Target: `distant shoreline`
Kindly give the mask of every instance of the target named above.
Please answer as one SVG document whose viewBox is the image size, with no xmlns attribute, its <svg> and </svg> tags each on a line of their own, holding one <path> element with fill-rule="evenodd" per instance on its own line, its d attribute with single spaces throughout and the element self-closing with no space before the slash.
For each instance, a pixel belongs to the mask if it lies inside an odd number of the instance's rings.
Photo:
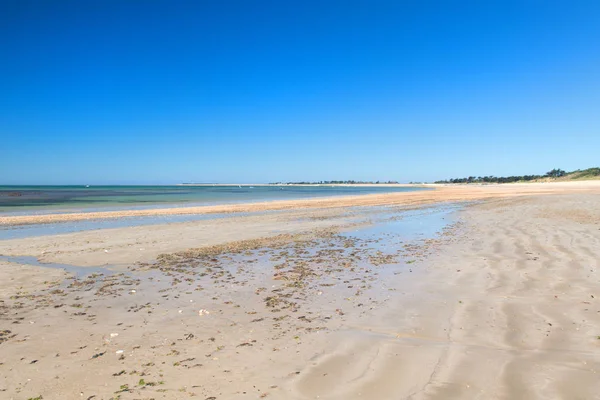
<svg viewBox="0 0 600 400">
<path fill-rule="evenodd" d="M 422 183 L 416 184 L 405 183 L 387 184 L 366 183 L 354 184 L 319 184 L 315 183 L 307 184 L 281 183 L 283 184 L 267 184 L 263 183 L 257 184 L 239 183 L 241 184 L 233 183 L 219 183 L 215 184 L 193 183 L 180 183 L 173 186 L 195 186 L 202 187 L 206 186 L 243 187 L 257 187 L 255 186 L 264 187 L 417 187 L 431 185 L 431 184 Z"/>
</svg>

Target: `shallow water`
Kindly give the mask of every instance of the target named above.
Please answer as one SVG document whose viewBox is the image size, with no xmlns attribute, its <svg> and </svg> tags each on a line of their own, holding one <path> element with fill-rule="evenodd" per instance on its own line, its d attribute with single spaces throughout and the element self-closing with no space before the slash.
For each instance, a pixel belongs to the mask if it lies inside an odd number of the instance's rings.
<svg viewBox="0 0 600 400">
<path fill-rule="evenodd" d="M 0 240 L 19 239 L 29 237 L 71 233 L 76 232 L 103 229 L 122 228 L 126 227 L 155 225 L 173 223 L 197 221 L 224 218 L 232 214 L 188 214 L 186 215 L 166 215 L 134 217 L 123 217 L 111 219 L 100 219 L 76 221 L 70 221 L 48 224 L 34 224 L 28 225 L 6 226 L 0 227 Z M 248 215 L 248 213 L 236 213 L 236 216 L 243 216 Z"/>
<path fill-rule="evenodd" d="M 430 189 L 419 187 L 390 187 L 306 186 L 209 186 L 94 186 L 90 187 L 80 186 L 0 186 L 0 212 L 10 215 L 34 214 L 41 211 L 48 212 L 99 211 L 121 209 L 138 209 L 162 207 L 191 206 L 273 200 L 298 199 L 316 197 L 398 192 L 403 192 Z"/>
<path fill-rule="evenodd" d="M 116 273 L 108 267 L 102 267 L 98 266 L 94 267 L 84 267 L 67 264 L 53 263 L 43 263 L 38 260 L 37 257 L 31 256 L 8 256 L 0 255 L 0 261 L 4 261 L 14 263 L 33 266 L 37 266 L 46 268 L 61 269 L 78 277 L 83 277 L 92 274 L 97 274 L 110 275 Z"/>
<path fill-rule="evenodd" d="M 453 213 L 462 208 L 464 205 L 454 204 L 446 204 L 438 206 L 429 207 L 413 210 L 389 212 L 385 212 L 372 219 L 373 224 L 366 226 L 362 226 L 342 233 L 342 235 L 362 239 L 369 239 L 391 237 L 403 241 L 432 237 L 439 232 L 450 223 L 454 221 Z"/>
<path fill-rule="evenodd" d="M 453 204 L 406 211 L 391 211 L 383 209 L 381 213 L 371 216 L 371 224 L 340 233 L 340 238 L 357 239 L 363 248 L 379 251 L 383 254 L 398 254 L 405 244 L 434 237 L 438 234 L 447 226 L 454 221 L 453 213 L 463 206 Z M 0 230 L 0 239 L 27 237 L 124 226 L 157 224 L 161 223 L 200 220 L 211 218 L 221 218 L 227 215 L 191 215 L 189 216 L 179 216 L 124 218 L 117 220 L 84 221 L 80 222 L 26 226 Z M 108 275 L 116 273 L 110 266 L 85 267 L 67 264 L 53 263 L 42 263 L 34 256 L 8 256 L 0 255 L 0 260 L 27 265 L 62 269 L 78 277 L 82 277 L 94 273 Z M 251 259 L 259 269 L 271 269 L 274 263 L 265 256 L 257 256 L 264 248 L 250 252 L 250 255 L 237 255 L 231 260 L 235 263 L 244 263 Z M 387 271 L 382 266 L 381 273 L 387 273 L 393 272 L 400 268 L 406 267 L 406 263 L 399 260 L 391 263 L 392 269 Z M 307 251 L 309 257 L 313 256 L 321 248 L 317 246 Z M 352 248 L 345 252 L 350 253 Z"/>
</svg>

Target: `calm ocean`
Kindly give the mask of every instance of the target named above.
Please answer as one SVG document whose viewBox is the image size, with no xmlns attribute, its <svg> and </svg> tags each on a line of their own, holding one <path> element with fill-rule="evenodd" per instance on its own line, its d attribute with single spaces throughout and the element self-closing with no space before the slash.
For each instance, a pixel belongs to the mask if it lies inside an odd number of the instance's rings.
<svg viewBox="0 0 600 400">
<path fill-rule="evenodd" d="M 0 186 L 0 213 L 26 213 L 42 211 L 70 211 L 82 209 L 88 211 L 110 209 L 127 209 L 172 206 L 185 206 L 275 200 L 318 197 L 427 190 L 419 187 L 384 187 L 310 186 L 208 186 L 93 186 L 89 187 L 79 186 Z"/>
</svg>

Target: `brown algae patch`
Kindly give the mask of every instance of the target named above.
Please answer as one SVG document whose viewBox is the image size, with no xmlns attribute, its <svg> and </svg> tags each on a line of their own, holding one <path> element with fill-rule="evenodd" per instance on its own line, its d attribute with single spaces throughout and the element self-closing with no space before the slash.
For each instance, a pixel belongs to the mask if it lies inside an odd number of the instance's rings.
<svg viewBox="0 0 600 400">
<path fill-rule="evenodd" d="M 293 234 L 283 234 L 255 239 L 244 240 L 197 248 L 175 253 L 167 254 L 162 254 L 157 257 L 158 264 L 166 264 L 194 258 L 215 256 L 227 253 L 230 254 L 238 254 L 247 251 L 262 249 L 276 249 L 293 242 L 303 242 L 331 237 L 337 233 L 342 229 L 348 229 L 360 224 L 350 224 L 343 226 L 338 226 L 322 229 L 318 229 L 308 232 Z"/>
</svg>

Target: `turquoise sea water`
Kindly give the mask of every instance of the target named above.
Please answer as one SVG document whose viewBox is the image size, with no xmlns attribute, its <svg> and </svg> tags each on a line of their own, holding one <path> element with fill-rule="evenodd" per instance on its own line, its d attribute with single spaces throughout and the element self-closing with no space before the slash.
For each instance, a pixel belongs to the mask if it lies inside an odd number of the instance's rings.
<svg viewBox="0 0 600 400">
<path fill-rule="evenodd" d="M 62 211 L 149 208 L 155 207 L 200 205 L 304 198 L 378 193 L 401 192 L 420 190 L 428 190 L 420 187 L 382 187 L 311 186 L 220 186 L 207 185 L 207 186 L 32 186 L 0 186 L 0 214 L 17 214 L 53 211 L 58 212 Z"/>
</svg>

